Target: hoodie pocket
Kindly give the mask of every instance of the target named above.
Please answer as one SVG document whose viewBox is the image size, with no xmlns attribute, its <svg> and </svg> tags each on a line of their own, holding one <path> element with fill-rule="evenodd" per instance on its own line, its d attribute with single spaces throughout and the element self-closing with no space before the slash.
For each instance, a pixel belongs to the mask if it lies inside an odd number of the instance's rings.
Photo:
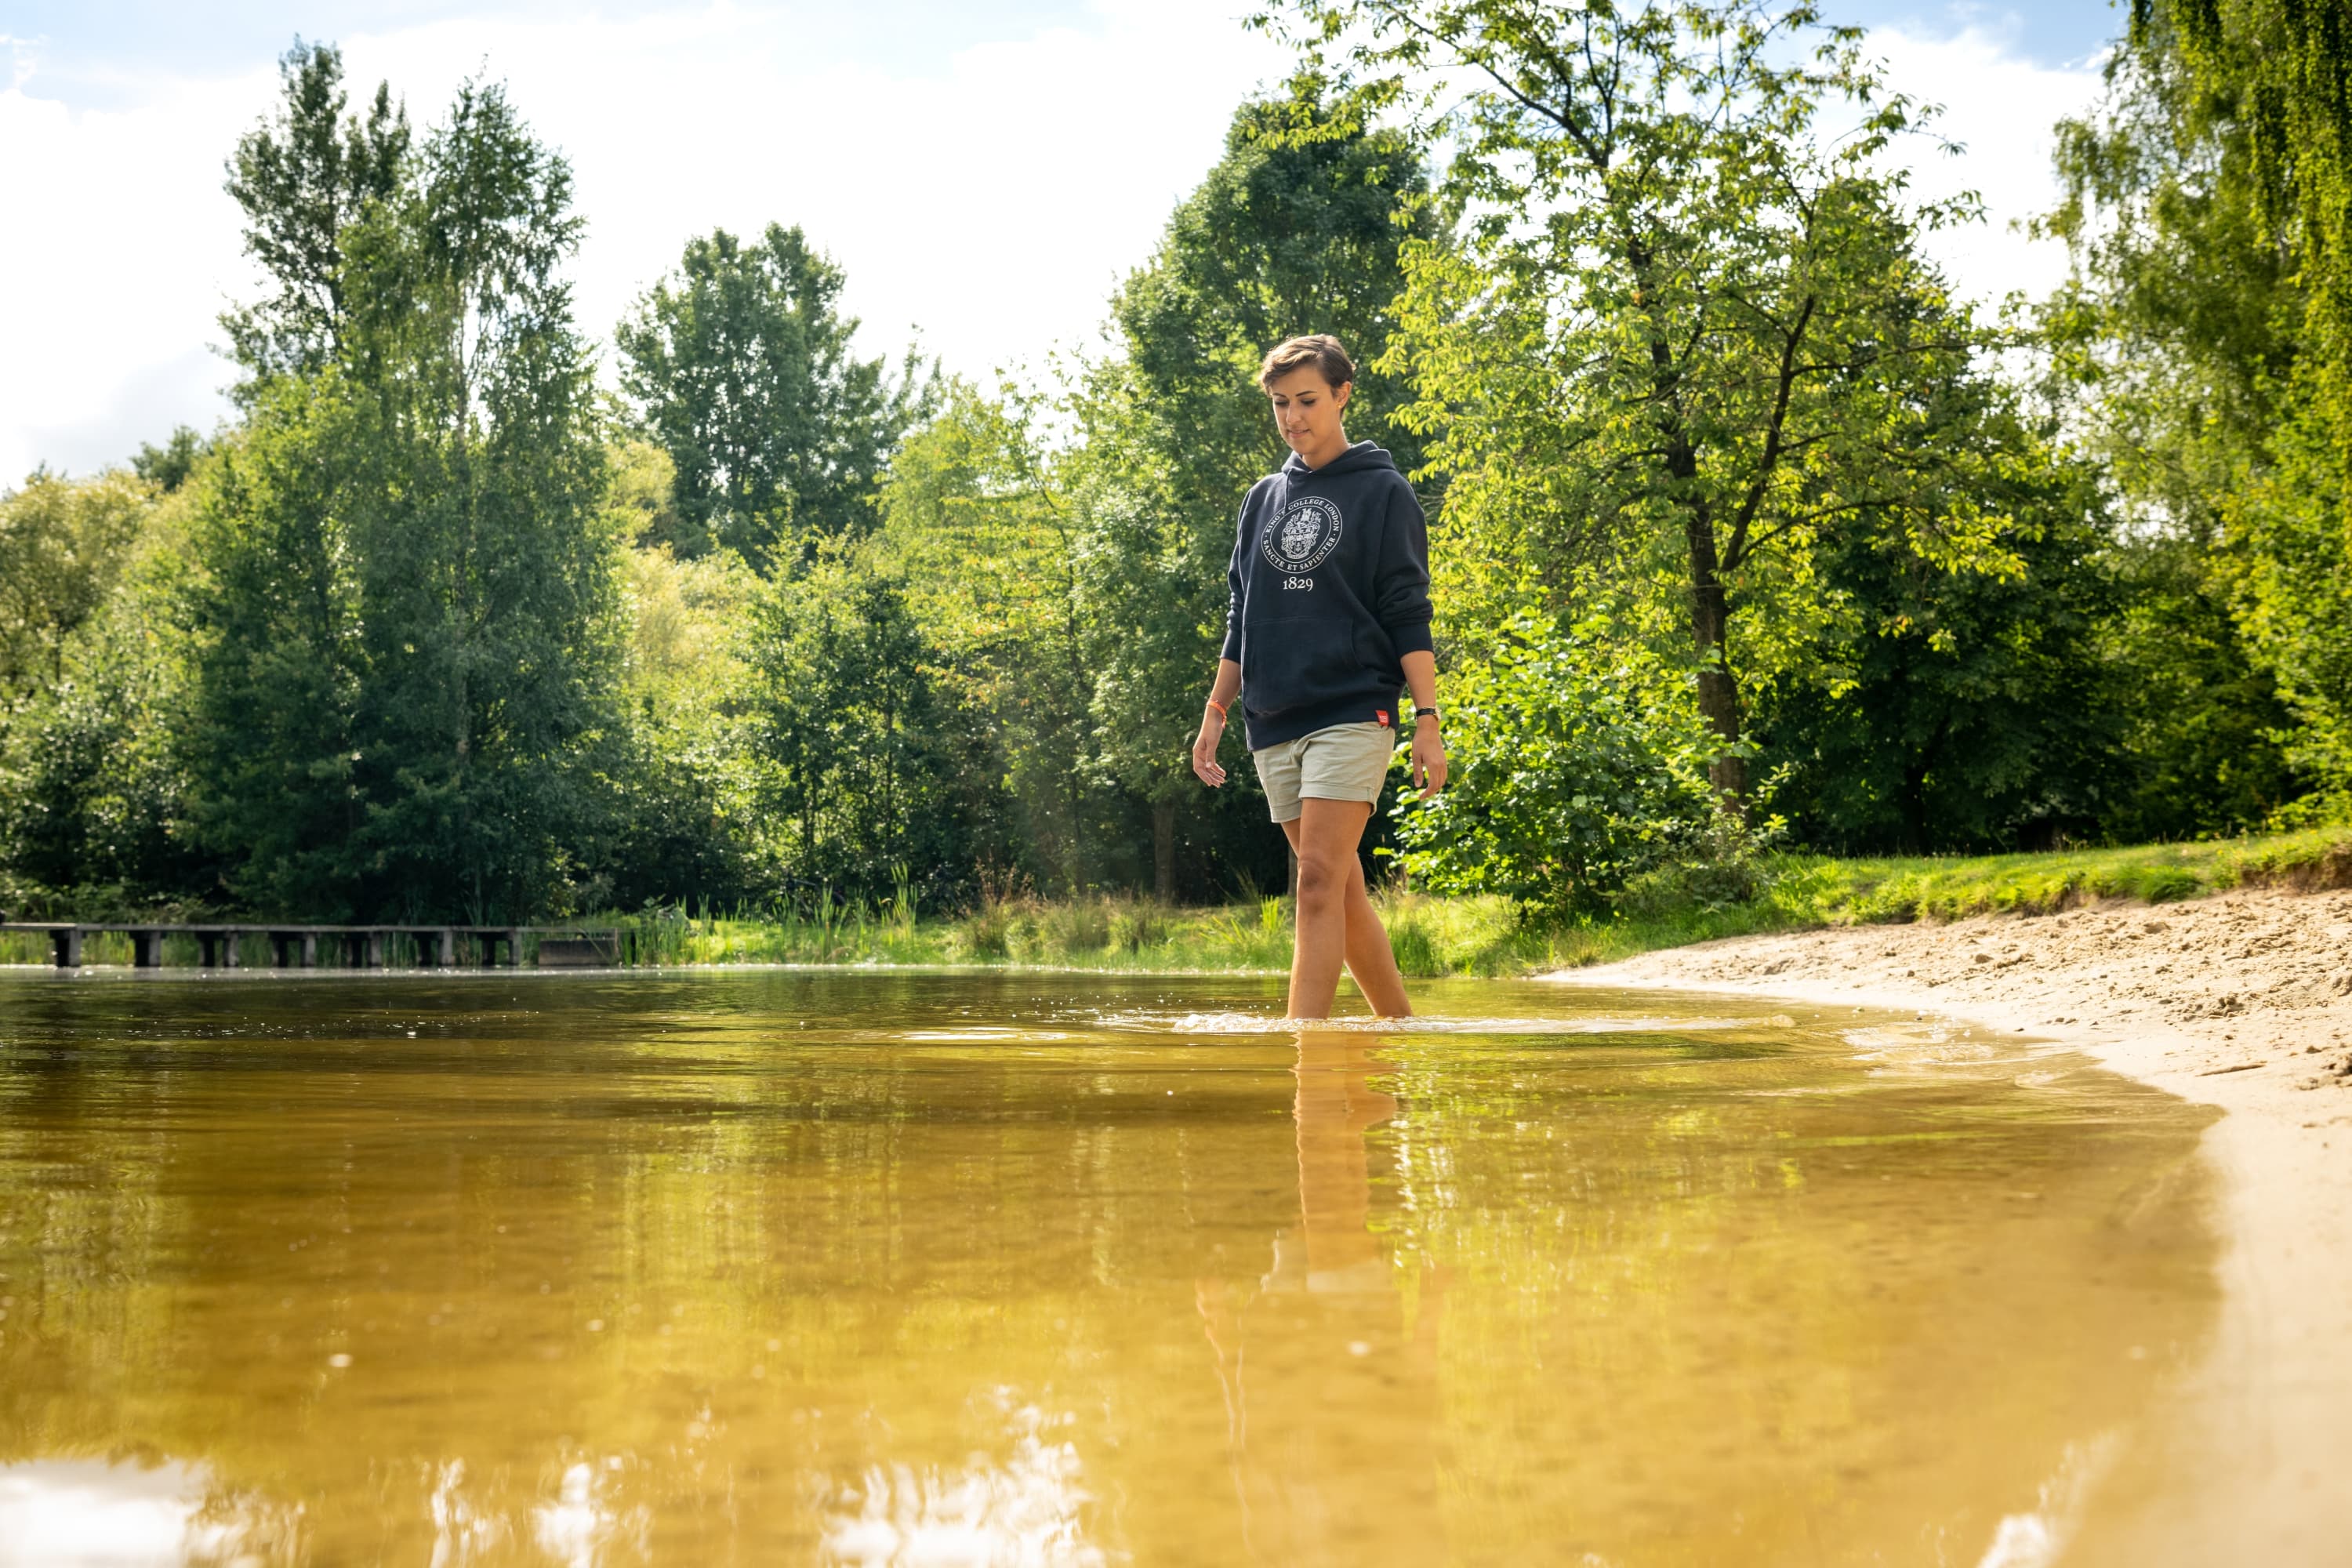
<svg viewBox="0 0 2352 1568">
<path fill-rule="evenodd" d="M 1318 618 L 1269 622 L 1250 629 L 1253 645 L 1246 650 L 1249 665 L 1244 674 L 1248 711 L 1271 717 L 1342 694 L 1360 680 L 1363 667 L 1354 626 L 1348 620 Z"/>
</svg>

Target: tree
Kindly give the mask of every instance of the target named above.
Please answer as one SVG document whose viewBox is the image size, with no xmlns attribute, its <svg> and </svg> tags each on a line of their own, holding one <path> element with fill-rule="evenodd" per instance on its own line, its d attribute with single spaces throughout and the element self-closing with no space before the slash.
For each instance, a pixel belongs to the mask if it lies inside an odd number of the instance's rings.
<svg viewBox="0 0 2352 1568">
<path fill-rule="evenodd" d="M 859 360 L 850 347 L 858 323 L 836 309 L 845 275 L 796 228 L 771 225 L 760 241 L 746 247 L 724 229 L 688 242 L 677 273 L 656 283 L 617 329 L 625 387 L 676 466 L 675 504 L 697 550 L 724 545 L 762 567 L 791 566 L 817 541 L 863 538 L 876 522 L 875 490 L 896 443 L 922 408 L 928 384 L 912 350 L 894 379 L 883 359 Z"/>
<path fill-rule="evenodd" d="M 1751 0 L 1568 8 L 1535 0 L 1291 0 L 1260 20 L 1296 37 L 1312 63 L 1338 62 L 1380 100 L 1411 105 L 1419 123 L 1454 140 L 1445 195 L 1465 217 L 1458 236 L 1406 245 L 1409 284 L 1398 356 L 1421 395 L 1407 418 L 1436 437 L 1431 459 L 1449 483 L 1441 542 L 1454 560 L 1454 608 L 1494 625 L 1531 595 L 1558 612 L 1593 577 L 1648 584 L 1654 621 L 1681 618 L 1701 710 L 1722 748 L 1711 773 L 1720 790 L 1745 793 L 1742 684 L 1769 680 L 1801 659 L 1822 611 L 1814 549 L 1867 510 L 1891 524 L 1907 550 L 1940 568 L 2014 572 L 2003 519 L 1977 506 L 1971 476 L 1999 469 L 1999 451 L 1933 442 L 1925 409 L 1989 342 L 1915 245 L 1920 228 L 1969 216 L 1969 203 L 1904 206 L 1900 181 L 1878 173 L 1882 156 L 1916 121 L 1909 100 L 1883 92 L 1852 29 L 1822 28 L 1803 4 L 1775 14 Z M 1853 124 L 1834 138 L 1818 125 L 1831 101 Z M 1440 84 L 1414 97 L 1406 79 Z"/>
<path fill-rule="evenodd" d="M 1672 846 L 1701 831 L 1714 812 L 1704 770 L 1714 748 L 1678 692 L 1673 672 L 1634 641 L 1612 633 L 1604 612 L 1570 627 L 1524 614 L 1498 630 L 1493 656 L 1457 673 L 1451 684 L 1448 744 L 1457 773 L 1444 793 L 1403 813 L 1400 829 L 1408 868 L 1423 888 L 1443 893 L 1498 893 L 1549 910 L 1598 907 L 1633 876 L 1655 865 Z"/>
<path fill-rule="evenodd" d="M 614 543 L 599 510 L 607 475 L 593 388 L 593 351 L 573 328 L 563 268 L 579 241 L 568 164 L 533 138 L 499 86 L 467 83 L 425 145 L 414 186 L 356 229 L 346 244 L 360 303 L 347 355 L 357 432 L 351 528 L 370 670 L 358 717 L 368 821 L 353 847 L 380 899 L 489 918 L 516 918 L 557 902 L 584 826 L 598 816 L 593 752 L 608 732 L 618 644 Z"/>
<path fill-rule="evenodd" d="M 828 551 L 791 584 L 771 584 L 761 597 L 751 658 L 762 678 L 756 748 L 766 771 L 763 803 L 786 893 L 806 905 L 832 897 L 877 896 L 903 877 L 940 903 L 967 891 L 976 846 L 973 830 L 988 815 L 970 794 L 981 740 L 970 711 L 942 700 L 929 665 L 930 656 L 900 585 L 885 567 L 855 551 Z"/>
<path fill-rule="evenodd" d="M 2147 778 L 2123 818 L 2151 833 L 2231 831 L 2256 824 L 2323 777 L 2352 777 L 2352 675 L 2335 658 L 2348 634 L 2336 586 L 2347 567 L 2336 525 L 2326 521 L 2344 487 L 2327 429 L 2333 395 L 2324 299 L 2328 251 L 2309 249 L 2293 158 L 2282 155 L 2275 83 L 2252 36 L 2260 6 L 2146 7 L 2136 14 L 2130 45 L 2108 60 L 2105 97 L 2093 115 L 2060 123 L 2055 161 L 2065 195 L 2038 227 L 2069 245 L 2071 275 L 2041 312 L 2053 368 L 2073 396 L 2084 444 L 2105 469 L 2126 527 L 2123 561 L 2135 590 L 2116 654 L 2137 672 L 2131 747 Z M 2242 47 L 2213 53 L 2209 30 L 2234 28 Z"/>
<path fill-rule="evenodd" d="M 626 803 L 595 868 L 613 900 L 626 908 L 648 901 L 724 906 L 767 889 L 757 751 L 764 702 L 750 658 L 761 601 L 759 580 L 731 551 L 679 562 L 666 542 L 629 550 L 623 565 L 630 637 L 620 696 L 627 721 L 621 733 L 625 752 L 610 788 Z M 666 456 L 643 443 L 628 443 L 616 457 L 608 510 L 622 512 L 624 522 L 658 533 L 668 510 Z"/>
<path fill-rule="evenodd" d="M 66 636 L 53 680 L 0 736 L 0 865 L 55 896 L 58 914 L 90 918 L 106 908 L 125 914 L 162 898 L 203 898 L 217 891 L 215 868 L 200 854 L 189 831 L 184 756 L 186 664 L 172 613 L 185 562 L 183 504 L 173 501 L 146 510 L 140 533 L 103 604 Z"/>
<path fill-rule="evenodd" d="M 1046 412 L 1041 396 L 1007 384 L 993 400 L 959 381 L 949 384 L 940 414 L 906 441 L 883 491 L 884 526 L 875 557 L 903 585 L 904 600 L 937 664 L 941 691 L 959 710 L 988 716 L 1002 776 L 1008 781 L 1040 865 L 1068 892 L 1083 891 L 1094 880 L 1097 801 L 1090 789 L 1094 742 L 1087 719 L 1101 648 L 1117 633 L 1090 620 L 1082 582 L 1096 564 L 1085 553 L 1078 512 L 1038 428 Z"/>
<path fill-rule="evenodd" d="M 278 378 L 258 391 L 244 430 L 220 451 L 195 489 L 190 527 L 191 573 L 181 618 L 191 646 L 189 718 L 190 814 L 199 840 L 226 865 L 231 892 L 258 908 L 345 919 L 362 908 L 349 884 L 347 848 L 365 823 L 365 803 L 354 773 L 362 759 L 356 730 L 360 689 L 371 673 L 361 635 L 365 617 L 346 525 L 355 421 L 332 371 Z"/>
<path fill-rule="evenodd" d="M 1895 527 L 1874 528 L 1867 513 L 1819 548 L 1822 589 L 1843 606 L 1839 621 L 1820 641 L 1812 668 L 1780 681 L 1758 706 L 1761 765 L 1782 775 L 1771 798 L 1801 841 L 1832 852 L 1910 854 L 2038 847 L 2097 836 L 2116 819 L 2135 764 L 2123 748 L 2134 700 L 2120 674 L 2115 632 L 2128 585 L 2110 555 L 2111 534 L 2089 466 L 2051 449 L 2047 431 L 2027 425 L 1998 390 L 1964 383 L 1945 400 L 1938 422 L 1948 427 L 1990 423 L 1988 438 L 2016 455 L 1995 501 L 2017 522 L 2009 538 L 2023 569 L 2012 575 L 1943 572 L 1916 557 Z"/>
<path fill-rule="evenodd" d="M 1362 368 L 1348 416 L 1351 437 L 1380 440 L 1409 472 L 1420 463 L 1421 440 L 1393 417 L 1410 389 L 1379 366 L 1393 329 L 1393 303 L 1403 284 L 1399 242 L 1434 231 L 1420 156 L 1405 135 L 1368 126 L 1354 105 L 1303 76 L 1280 95 L 1236 110 L 1221 160 L 1171 216 L 1155 257 L 1129 278 L 1112 303 L 1119 354 L 1087 367 L 1076 407 L 1086 443 L 1071 481 L 1085 519 L 1081 589 L 1089 618 L 1105 628 L 1091 708 L 1097 747 L 1105 773 L 1151 807 L 1153 886 L 1162 899 L 1175 896 L 1179 809 L 1210 813 L 1234 854 L 1233 829 L 1265 843 L 1254 793 L 1233 788 L 1208 805 L 1184 760 L 1223 630 L 1225 571 L 1237 510 L 1249 487 L 1286 458 L 1255 378 L 1265 351 L 1290 336 L 1327 331 L 1346 342 Z"/>
<path fill-rule="evenodd" d="M 118 470 L 77 482 L 42 469 L 35 471 L 22 489 L 0 494 L 0 733 L 5 733 L 12 715 L 62 679 L 66 651 L 72 635 L 99 612 L 112 591 L 156 500 L 153 489 L 140 479 Z"/>
<path fill-rule="evenodd" d="M 2233 527 L 2242 552 L 2239 622 L 2303 726 L 2294 749 L 2298 759 L 2323 771 L 2338 795 L 2352 793 L 2352 561 L 2346 532 L 2352 522 L 2352 22 L 2341 6 L 2291 0 L 2134 0 L 2131 47 L 2157 76 L 2175 75 L 2189 87 L 2184 129 L 2219 144 L 2231 199 L 2284 242 L 2299 312 L 2284 319 L 2298 348 L 2291 371 L 2274 381 L 2284 395 L 2260 467 L 2230 489 Z M 2258 286 L 2271 268 L 2258 267 L 2251 275 Z"/>
<path fill-rule="evenodd" d="M 194 473 L 196 466 L 210 449 L 210 443 L 186 425 L 176 426 L 166 443 L 161 447 L 144 442 L 131 461 L 133 473 L 166 495 L 179 489 Z"/>
<path fill-rule="evenodd" d="M 253 379 L 319 369 L 338 353 L 351 305 L 342 276 L 341 237 L 373 203 L 391 198 L 401 186 L 411 140 L 404 109 L 392 100 L 387 84 L 380 84 L 364 117 L 345 115 L 342 56 L 333 45 L 305 45 L 299 37 L 280 61 L 281 105 L 274 116 L 242 137 L 228 162 L 226 189 L 246 214 L 245 246 L 272 280 L 273 293 L 222 317 L 236 358 Z"/>
<path fill-rule="evenodd" d="M 578 240 L 567 166 L 532 138 L 499 88 L 469 83 L 386 195 L 338 237 L 341 322 L 331 363 L 261 381 L 243 442 L 216 460 L 217 480 L 197 508 L 199 577 L 190 602 L 197 644 L 195 810 L 209 844 L 240 859 L 235 883 L 247 900 L 291 912 L 500 920 L 560 907 L 603 815 L 598 752 L 609 735 L 619 633 L 612 529 L 602 510 L 605 476 L 588 348 L 573 329 L 562 267 Z"/>
</svg>

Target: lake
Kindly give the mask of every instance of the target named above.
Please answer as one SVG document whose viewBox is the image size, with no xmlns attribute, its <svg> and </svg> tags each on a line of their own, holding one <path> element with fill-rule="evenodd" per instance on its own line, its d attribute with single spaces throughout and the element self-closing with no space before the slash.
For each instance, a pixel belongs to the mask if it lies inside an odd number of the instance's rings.
<svg viewBox="0 0 2352 1568">
<path fill-rule="evenodd" d="M 2198 1110 L 2063 1054 L 1906 1017 L 1479 980 L 1428 984 L 1414 1026 L 1281 1030 L 1279 978 L 719 970 L 570 975 L 0 974 L 0 1563 L 1104 1563 L 2038 1564 L 2050 1561 L 2214 1326 L 2217 1300 Z"/>
</svg>

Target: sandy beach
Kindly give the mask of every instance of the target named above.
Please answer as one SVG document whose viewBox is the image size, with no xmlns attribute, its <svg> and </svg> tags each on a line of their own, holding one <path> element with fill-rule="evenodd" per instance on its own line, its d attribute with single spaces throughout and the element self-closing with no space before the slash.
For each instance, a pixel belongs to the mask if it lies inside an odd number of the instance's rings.
<svg viewBox="0 0 2352 1568">
<path fill-rule="evenodd" d="M 2133 1462 L 2140 1472 L 2129 1506 L 2094 1504 L 2078 1552 L 2052 1542 L 2065 1562 L 2352 1565 L 2352 892 L 2242 891 L 2187 904 L 2104 904 L 2042 918 L 1995 917 L 1943 924 L 1856 927 L 1724 941 L 1552 975 L 1569 984 L 1707 990 L 1948 1017 L 2083 1050 L 2115 1070 L 2221 1111 L 2202 1145 L 2220 1179 L 2224 1308 L 2213 1352 L 2153 1426 L 2162 1436 Z"/>
</svg>

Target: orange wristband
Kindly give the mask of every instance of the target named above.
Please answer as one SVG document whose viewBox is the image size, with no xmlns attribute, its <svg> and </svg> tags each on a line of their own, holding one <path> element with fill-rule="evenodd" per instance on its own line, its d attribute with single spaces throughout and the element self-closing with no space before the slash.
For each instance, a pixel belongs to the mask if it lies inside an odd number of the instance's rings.
<svg viewBox="0 0 2352 1568">
<path fill-rule="evenodd" d="M 1229 721 L 1228 704 L 1219 704 L 1213 696 L 1206 700 L 1206 705 L 1216 710 L 1219 714 L 1221 721 Z"/>
</svg>

